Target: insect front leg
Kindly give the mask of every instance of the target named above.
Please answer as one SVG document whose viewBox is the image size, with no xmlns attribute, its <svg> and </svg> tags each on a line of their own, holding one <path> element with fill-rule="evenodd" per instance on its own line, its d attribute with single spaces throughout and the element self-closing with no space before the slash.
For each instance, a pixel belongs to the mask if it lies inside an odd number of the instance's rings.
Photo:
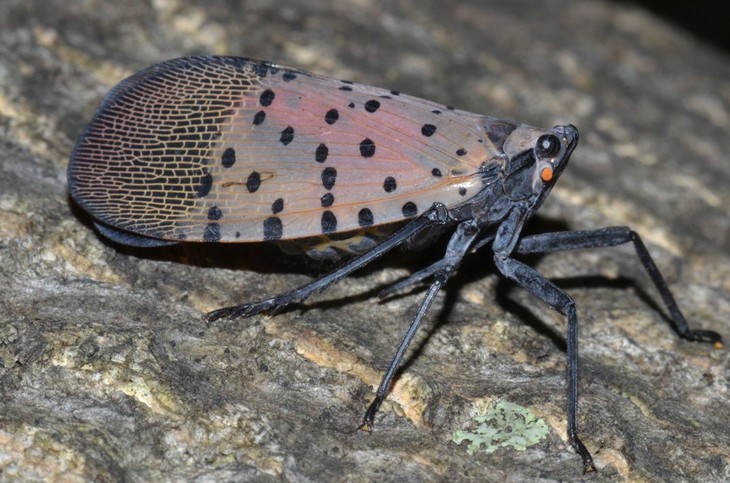
<svg viewBox="0 0 730 483">
<path fill-rule="evenodd" d="M 393 379 L 405 353 L 424 317 L 427 313 L 437 293 L 457 268 L 479 234 L 479 230 L 475 220 L 468 220 L 459 224 L 456 231 L 450 239 L 444 258 L 426 270 L 438 267 L 435 271 L 429 272 L 428 276 L 433 276 L 433 281 L 428 290 L 389 364 L 376 392 L 376 396 L 368 408 L 359 429 L 369 432 L 372 430 L 374 417 L 383 401 L 389 389 Z"/>
<path fill-rule="evenodd" d="M 269 311 L 277 312 L 293 302 L 298 301 L 303 301 L 313 294 L 323 290 L 345 277 L 356 270 L 363 267 L 394 248 L 400 245 L 407 239 L 417 234 L 426 228 L 435 224 L 443 224 L 450 220 L 448 211 L 442 203 L 436 203 L 421 216 L 394 233 L 390 237 L 367 252 L 351 260 L 340 268 L 310 283 L 285 293 L 260 301 L 222 308 L 208 313 L 205 320 L 209 323 L 222 318 L 248 317 L 262 312 Z"/>
<path fill-rule="evenodd" d="M 577 415 L 578 393 L 578 350 L 577 343 L 578 321 L 575 303 L 571 297 L 561 289 L 532 268 L 510 257 L 511 253 L 518 243 L 519 235 L 526 217 L 526 211 L 522 209 L 516 209 L 500 224 L 493 246 L 495 263 L 499 271 L 505 276 L 510 279 L 555 310 L 566 316 L 568 320 L 567 339 L 567 374 L 568 378 L 567 405 L 567 419 L 568 435 L 571 446 L 582 458 L 584 473 L 596 470 L 590 453 L 578 436 Z"/>
<path fill-rule="evenodd" d="M 693 341 L 713 343 L 719 348 L 723 346 L 723 337 L 714 331 L 697 329 L 690 329 L 686 320 L 670 291 L 667 284 L 638 234 L 627 227 L 610 227 L 601 229 L 586 231 L 574 231 L 547 233 L 526 237 L 520 240 L 515 248 L 514 253 L 524 254 L 537 253 L 544 253 L 577 249 L 610 247 L 632 242 L 639 259 L 656 287 L 673 321 L 676 332 L 682 337 L 688 340 Z"/>
<path fill-rule="evenodd" d="M 568 320 L 567 345 L 568 401 L 567 412 L 569 441 L 575 450 L 581 457 L 583 461 L 583 472 L 595 471 L 592 456 L 578 436 L 577 417 L 578 385 L 578 358 L 577 341 L 578 321 L 576 307 L 572 298 L 561 289 L 530 267 L 502 253 L 496 253 L 495 260 L 497 267 L 501 273 L 547 304 L 555 310 L 566 316 Z"/>
</svg>

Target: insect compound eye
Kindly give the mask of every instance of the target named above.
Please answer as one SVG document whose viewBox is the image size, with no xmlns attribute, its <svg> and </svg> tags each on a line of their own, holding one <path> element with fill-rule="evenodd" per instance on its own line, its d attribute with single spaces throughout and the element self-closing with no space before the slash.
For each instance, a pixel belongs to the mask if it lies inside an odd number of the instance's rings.
<svg viewBox="0 0 730 483">
<path fill-rule="evenodd" d="M 551 158 L 558 154 L 560 150 L 560 141 L 558 137 L 552 134 L 546 134 L 539 137 L 535 148 L 536 154 L 538 158 Z"/>
</svg>

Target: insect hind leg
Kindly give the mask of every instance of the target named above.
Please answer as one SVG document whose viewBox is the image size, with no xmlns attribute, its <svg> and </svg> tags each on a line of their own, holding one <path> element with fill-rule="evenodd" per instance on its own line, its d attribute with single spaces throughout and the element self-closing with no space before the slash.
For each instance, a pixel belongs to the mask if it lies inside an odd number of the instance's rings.
<svg viewBox="0 0 730 483">
<path fill-rule="evenodd" d="M 459 224 L 448 245 L 443 259 L 424 270 L 417 272 L 418 281 L 422 280 L 428 276 L 433 276 L 433 280 L 430 286 L 388 366 L 376 392 L 376 396 L 368 408 L 359 429 L 370 432 L 373 426 L 374 417 L 388 392 L 393 379 L 409 345 L 438 292 L 458 267 L 479 234 L 479 229 L 475 220 L 468 220 Z M 411 278 L 404 280 L 409 283 Z"/>
<path fill-rule="evenodd" d="M 205 321 L 209 323 L 222 318 L 230 318 L 247 317 L 264 312 L 276 313 L 295 301 L 303 301 L 313 294 L 321 291 L 345 277 L 356 270 L 363 267 L 394 248 L 400 245 L 406 240 L 433 225 L 442 225 L 450 221 L 448 211 L 442 203 L 436 203 L 421 216 L 394 233 L 384 241 L 365 253 L 351 260 L 340 268 L 310 283 L 285 293 L 260 301 L 222 308 L 208 313 Z"/>
</svg>

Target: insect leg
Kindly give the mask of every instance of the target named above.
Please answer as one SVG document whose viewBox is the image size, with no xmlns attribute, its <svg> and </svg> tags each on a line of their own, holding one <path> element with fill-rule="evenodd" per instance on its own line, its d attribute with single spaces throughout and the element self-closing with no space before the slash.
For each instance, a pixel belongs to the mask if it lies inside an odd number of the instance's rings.
<svg viewBox="0 0 730 483">
<path fill-rule="evenodd" d="M 535 270 L 510 256 L 518 244 L 520 231 L 529 213 L 525 207 L 516 207 L 499 226 L 492 246 L 496 266 L 502 274 L 522 287 L 555 310 L 566 316 L 568 320 L 567 337 L 567 377 L 568 381 L 567 402 L 567 430 L 570 444 L 581 457 L 583 464 L 583 472 L 595 471 L 592 456 L 578 436 L 577 415 L 578 393 L 578 321 L 575 303 L 569 295 Z"/>
<path fill-rule="evenodd" d="M 411 341 L 438 292 L 458 267 L 479 233 L 475 220 L 468 220 L 459 224 L 456 231 L 450 239 L 444 258 L 424 271 L 429 271 L 438 265 L 438 269 L 427 275 L 433 275 L 434 279 L 401 341 L 377 389 L 375 398 L 368 408 L 359 429 L 369 432 L 372 430 L 374 417 L 383 401 L 389 389 L 396 372 Z"/>
<path fill-rule="evenodd" d="M 568 320 L 567 345 L 568 399 L 567 405 L 568 433 L 570 444 L 583 459 L 583 472 L 595 471 L 592 456 L 578 436 L 577 417 L 578 387 L 578 364 L 577 341 L 578 321 L 575 303 L 572 298 L 562 290 L 529 266 L 509 257 L 509 253 L 495 253 L 495 262 L 501 273 L 524 288 L 534 296 L 546 303 L 555 310 L 566 316 Z"/>
<path fill-rule="evenodd" d="M 314 293 L 321 291 L 345 277 L 354 271 L 366 265 L 401 244 L 405 240 L 431 225 L 446 223 L 449 219 L 448 211 L 443 204 L 436 203 L 420 217 L 405 226 L 369 251 L 351 260 L 340 268 L 308 284 L 274 297 L 256 302 L 222 308 L 208 313 L 206 319 L 208 323 L 223 318 L 248 317 L 266 311 L 278 311 L 294 301 L 303 301 Z"/>
<path fill-rule="evenodd" d="M 387 298 L 397 292 L 398 292 L 407 287 L 415 285 L 432 276 L 436 273 L 444 268 L 445 264 L 445 260 L 441 259 L 428 267 L 410 275 L 408 278 L 401 280 L 390 286 L 384 289 L 378 293 L 378 298 L 383 299 Z"/>
<path fill-rule="evenodd" d="M 574 231 L 547 233 L 526 237 L 520 240 L 513 253 L 525 254 L 532 253 L 544 253 L 576 249 L 609 247 L 632 242 L 634 246 L 639 259 L 656 287 L 673 321 L 676 332 L 682 337 L 691 341 L 707 342 L 722 346 L 723 342 L 722 336 L 714 331 L 695 329 L 690 329 L 686 320 L 681 312 L 664 279 L 641 239 L 637 233 L 627 227 L 611 227 L 587 231 Z"/>
<path fill-rule="evenodd" d="M 445 260 L 443 259 L 436 262 L 430 266 L 411 275 L 407 278 L 396 283 L 382 290 L 378 295 L 379 299 L 384 299 L 406 288 L 417 284 L 430 277 L 444 266 Z M 485 234 L 480 231 L 480 238 L 471 246 L 471 252 L 475 252 L 485 245 L 493 241 L 495 234 L 489 231 Z"/>
</svg>

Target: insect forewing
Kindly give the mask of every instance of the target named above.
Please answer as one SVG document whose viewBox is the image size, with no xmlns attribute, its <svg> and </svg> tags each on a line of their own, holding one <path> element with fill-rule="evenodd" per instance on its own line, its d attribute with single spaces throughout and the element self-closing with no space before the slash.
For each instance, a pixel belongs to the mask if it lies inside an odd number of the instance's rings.
<svg viewBox="0 0 730 483">
<path fill-rule="evenodd" d="M 73 198 L 103 225 L 146 237 L 167 240 L 210 241 L 251 241 L 295 239 L 395 222 L 420 214 L 437 201 L 451 207 L 467 201 L 490 181 L 479 175 L 482 164 L 500 162 L 497 150 L 481 128 L 490 119 L 391 91 L 327 78 L 258 61 L 228 57 L 197 57 L 168 61 L 141 72 L 124 81 L 109 94 L 74 148 L 69 167 L 69 181 Z"/>
</svg>

